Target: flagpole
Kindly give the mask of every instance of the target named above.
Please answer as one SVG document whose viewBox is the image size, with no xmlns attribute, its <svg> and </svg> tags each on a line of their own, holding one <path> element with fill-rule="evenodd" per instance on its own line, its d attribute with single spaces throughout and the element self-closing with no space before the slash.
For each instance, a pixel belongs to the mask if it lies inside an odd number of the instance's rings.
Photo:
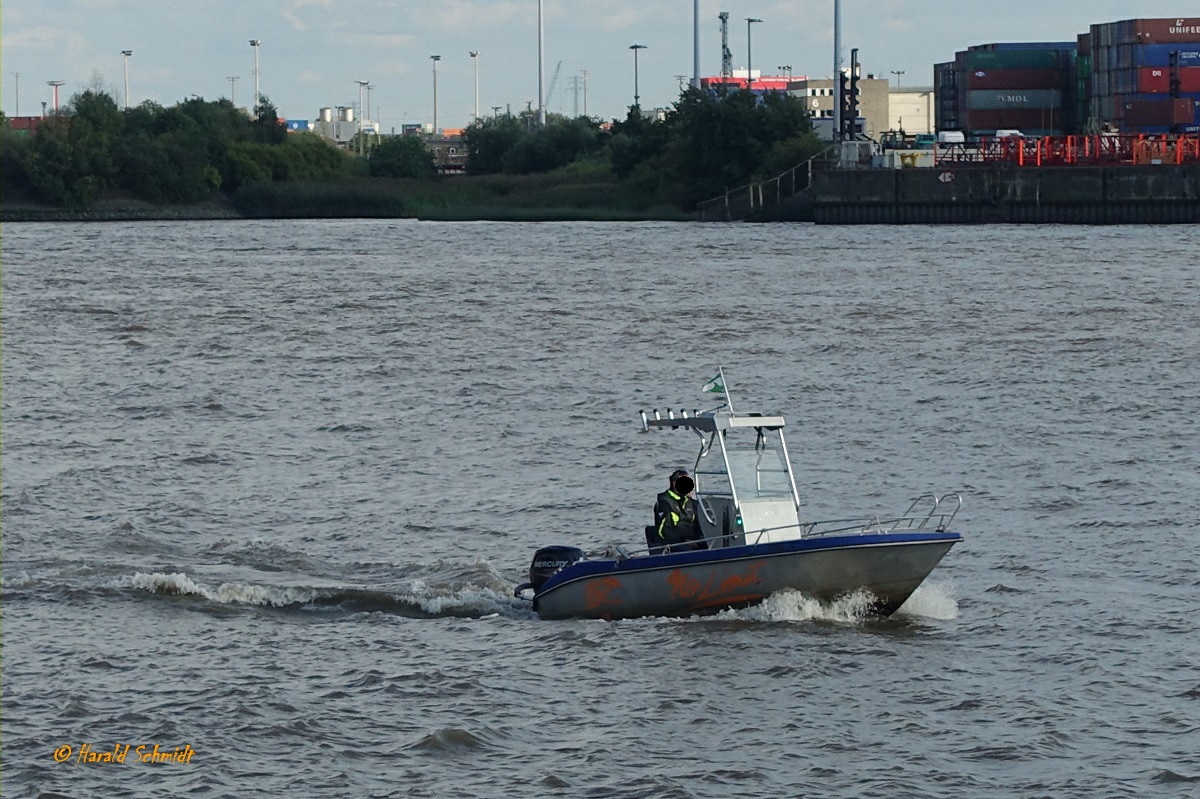
<svg viewBox="0 0 1200 799">
<path fill-rule="evenodd" d="M 727 407 L 730 413 L 734 413 L 734 410 L 727 382 L 723 373 L 723 367 L 719 366 L 719 374 L 721 381 L 722 388 L 725 394 Z"/>
</svg>

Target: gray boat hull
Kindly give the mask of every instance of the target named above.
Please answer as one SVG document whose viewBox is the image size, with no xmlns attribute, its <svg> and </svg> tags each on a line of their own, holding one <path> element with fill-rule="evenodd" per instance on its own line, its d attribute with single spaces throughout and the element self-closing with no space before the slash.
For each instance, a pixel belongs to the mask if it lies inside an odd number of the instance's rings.
<svg viewBox="0 0 1200 799">
<path fill-rule="evenodd" d="M 874 611 L 887 616 L 900 607 L 962 536 L 954 532 L 836 536 L 652 556 L 581 561 L 556 572 L 535 592 L 534 609 L 542 619 L 589 618 L 615 619 L 648 616 L 686 616 L 757 604 L 775 592 L 790 589 L 827 602 L 862 589 L 874 596 Z"/>
</svg>

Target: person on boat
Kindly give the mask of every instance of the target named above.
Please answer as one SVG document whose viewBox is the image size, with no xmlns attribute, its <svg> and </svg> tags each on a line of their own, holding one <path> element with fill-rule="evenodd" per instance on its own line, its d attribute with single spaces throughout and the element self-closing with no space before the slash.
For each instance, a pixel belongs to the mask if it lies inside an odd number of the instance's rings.
<svg viewBox="0 0 1200 799">
<path fill-rule="evenodd" d="M 670 475 L 668 490 L 658 495 L 654 511 L 655 524 L 652 535 L 648 529 L 648 541 L 652 554 L 706 548 L 698 520 L 695 500 L 690 495 L 694 489 L 694 482 L 685 470 L 679 469 Z"/>
</svg>

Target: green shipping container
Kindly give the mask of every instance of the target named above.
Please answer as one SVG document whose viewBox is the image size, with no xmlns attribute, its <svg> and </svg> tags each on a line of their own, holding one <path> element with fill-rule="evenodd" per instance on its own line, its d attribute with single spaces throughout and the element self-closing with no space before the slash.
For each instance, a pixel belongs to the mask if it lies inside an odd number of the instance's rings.
<svg viewBox="0 0 1200 799">
<path fill-rule="evenodd" d="M 1077 75 L 1081 78 L 1089 77 L 1092 73 L 1090 56 L 1079 56 L 1076 62 L 1076 69 Z"/>
<path fill-rule="evenodd" d="M 969 70 L 986 69 L 1055 69 L 1063 67 L 1063 52 L 1056 50 L 975 50 L 966 52 L 966 65 Z"/>
</svg>

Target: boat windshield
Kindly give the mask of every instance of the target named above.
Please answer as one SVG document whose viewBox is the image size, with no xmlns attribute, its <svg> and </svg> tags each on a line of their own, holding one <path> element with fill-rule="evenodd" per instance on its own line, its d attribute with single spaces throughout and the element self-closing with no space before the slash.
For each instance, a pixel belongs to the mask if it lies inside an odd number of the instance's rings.
<svg viewBox="0 0 1200 799">
<path fill-rule="evenodd" d="M 787 469 L 780 451 L 772 447 L 756 449 L 748 448 L 729 448 L 728 453 L 729 465 L 733 482 L 740 499 L 745 500 L 760 498 L 792 498 L 792 489 Z"/>
<path fill-rule="evenodd" d="M 703 477 L 699 484 L 703 494 L 715 497 L 731 497 L 730 477 L 740 500 L 760 499 L 793 498 L 792 486 L 781 450 L 775 446 L 767 445 L 757 448 L 750 446 L 741 447 L 731 446 L 727 448 L 730 474 L 726 475 L 719 451 L 711 449 L 706 452 L 696 472 Z"/>
</svg>

